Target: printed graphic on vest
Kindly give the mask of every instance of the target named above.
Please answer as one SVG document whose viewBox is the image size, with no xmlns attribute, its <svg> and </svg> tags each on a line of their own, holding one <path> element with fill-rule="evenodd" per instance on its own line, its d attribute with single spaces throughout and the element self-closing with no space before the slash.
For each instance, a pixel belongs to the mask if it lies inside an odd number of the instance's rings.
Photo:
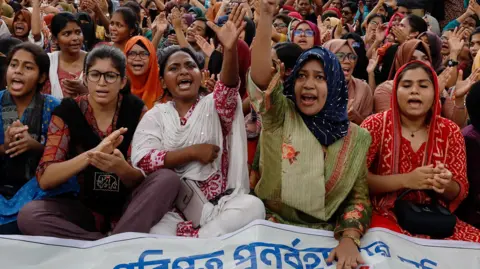
<svg viewBox="0 0 480 269">
<path fill-rule="evenodd" d="M 98 191 L 102 191 L 119 192 L 120 190 L 120 184 L 119 179 L 116 175 L 108 173 L 96 172 L 95 171 L 94 190 Z"/>
</svg>

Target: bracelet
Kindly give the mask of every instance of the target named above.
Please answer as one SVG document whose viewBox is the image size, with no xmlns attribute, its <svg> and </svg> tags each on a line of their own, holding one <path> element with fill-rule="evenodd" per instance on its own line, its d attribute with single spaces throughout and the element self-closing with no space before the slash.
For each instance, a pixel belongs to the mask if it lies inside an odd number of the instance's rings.
<svg viewBox="0 0 480 269">
<path fill-rule="evenodd" d="M 361 240 L 355 237 L 356 236 L 348 235 L 342 235 L 341 239 L 346 238 L 348 238 L 352 240 L 357 247 L 358 248 L 360 248 L 361 242 L 359 241 Z"/>
</svg>

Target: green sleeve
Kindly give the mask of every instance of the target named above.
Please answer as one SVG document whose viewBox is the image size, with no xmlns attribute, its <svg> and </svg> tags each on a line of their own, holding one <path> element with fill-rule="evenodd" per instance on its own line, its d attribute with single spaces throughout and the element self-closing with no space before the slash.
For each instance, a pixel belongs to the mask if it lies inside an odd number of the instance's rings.
<svg viewBox="0 0 480 269">
<path fill-rule="evenodd" d="M 343 231 L 353 229 L 358 231 L 363 236 L 370 225 L 372 212 L 372 208 L 369 196 L 368 186 L 366 178 L 368 171 L 366 167 L 363 170 L 359 175 L 350 193 L 339 209 L 341 213 L 338 215 L 337 224 L 334 231 L 336 239 L 340 237 Z"/>
<path fill-rule="evenodd" d="M 279 127 L 283 124 L 286 112 L 288 108 L 288 102 L 287 98 L 283 94 L 283 86 L 282 82 L 279 78 L 276 83 L 274 82 L 264 91 L 259 88 L 253 81 L 249 72 L 248 79 L 248 91 L 251 103 L 253 107 L 262 117 L 262 128 L 267 129 L 271 128 L 272 126 Z M 271 81 L 275 81 L 275 77 L 279 77 L 280 75 L 278 72 Z"/>
</svg>

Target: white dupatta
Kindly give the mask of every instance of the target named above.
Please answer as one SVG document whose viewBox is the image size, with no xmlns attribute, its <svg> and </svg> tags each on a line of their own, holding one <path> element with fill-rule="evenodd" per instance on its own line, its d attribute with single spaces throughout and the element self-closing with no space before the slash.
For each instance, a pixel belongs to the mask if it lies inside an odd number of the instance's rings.
<svg viewBox="0 0 480 269">
<path fill-rule="evenodd" d="M 204 165 L 199 162 L 192 162 L 181 167 L 176 168 L 175 171 L 180 177 L 198 181 L 205 181 L 213 174 L 220 170 L 223 150 L 223 135 L 219 116 L 215 108 L 215 103 L 212 93 L 200 99 L 192 114 L 184 126 L 180 125 L 180 117 L 172 102 L 164 104 L 157 104 L 145 114 L 138 126 L 133 139 L 131 159 L 136 168 L 139 161 L 152 150 L 164 150 L 171 151 L 181 149 L 191 145 L 205 143 L 214 144 L 220 147 L 218 158 L 213 163 Z M 231 131 L 226 137 L 229 156 L 228 164 L 227 189 L 235 189 L 232 194 L 221 198 L 216 206 L 210 203 L 204 206 L 202 213 L 201 225 L 207 223 L 216 217 L 222 210 L 226 202 L 235 197 L 249 192 L 249 185 L 247 159 L 246 133 L 241 100 L 237 94 L 237 105 Z"/>
<path fill-rule="evenodd" d="M 50 61 L 49 75 L 49 79 L 51 86 L 51 95 L 60 100 L 64 98 L 63 92 L 61 87 L 58 75 L 59 59 L 59 51 L 54 51 L 56 52 L 48 53 L 48 54 Z M 83 72 L 82 72 L 79 78 L 81 80 L 83 77 Z"/>
</svg>

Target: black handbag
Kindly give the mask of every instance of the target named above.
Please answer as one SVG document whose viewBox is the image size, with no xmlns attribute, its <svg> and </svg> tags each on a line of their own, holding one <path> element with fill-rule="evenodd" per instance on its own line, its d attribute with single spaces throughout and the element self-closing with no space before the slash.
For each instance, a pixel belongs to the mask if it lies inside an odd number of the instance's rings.
<svg viewBox="0 0 480 269">
<path fill-rule="evenodd" d="M 412 234 L 425 235 L 435 239 L 443 239 L 453 235 L 457 219 L 447 208 L 439 204 L 435 194 L 430 191 L 426 191 L 427 195 L 429 195 L 431 199 L 431 204 L 419 204 L 401 199 L 412 190 L 408 190 L 404 192 L 396 199 L 394 209 L 400 227 Z"/>
</svg>

